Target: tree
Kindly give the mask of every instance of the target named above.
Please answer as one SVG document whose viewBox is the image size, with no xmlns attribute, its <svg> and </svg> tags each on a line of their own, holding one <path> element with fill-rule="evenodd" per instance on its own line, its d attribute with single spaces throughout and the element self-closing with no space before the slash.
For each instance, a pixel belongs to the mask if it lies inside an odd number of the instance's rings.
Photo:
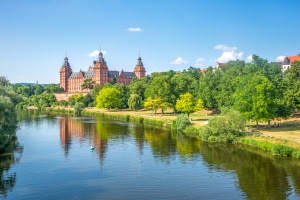
<svg viewBox="0 0 300 200">
<path fill-rule="evenodd" d="M 235 94 L 235 105 L 234 103 L 235 108 L 249 120 L 255 120 L 257 125 L 257 130 L 259 120 L 268 121 L 270 127 L 270 121 L 276 117 L 276 110 L 277 106 L 276 101 L 275 88 L 272 83 L 272 82 L 268 80 L 265 76 L 261 75 L 256 75 L 249 77 L 245 77 L 238 88 Z"/>
<path fill-rule="evenodd" d="M 130 91 L 130 94 L 136 94 L 142 98 L 142 101 L 146 100 L 145 99 L 145 91 L 149 84 L 149 80 L 150 81 L 148 76 L 147 76 L 145 77 L 144 77 L 140 79 L 133 79 L 128 87 Z"/>
<path fill-rule="evenodd" d="M 74 106 L 77 102 L 82 102 L 84 98 L 82 94 L 80 92 L 79 94 L 75 94 L 69 97 L 68 98 L 68 103 L 70 106 Z"/>
<path fill-rule="evenodd" d="M 186 94 L 181 94 L 179 99 L 176 102 L 176 110 L 177 110 L 188 115 L 189 118 L 189 114 L 195 112 L 197 110 L 203 109 L 203 101 L 200 99 L 197 101 L 191 93 L 184 93 Z"/>
<path fill-rule="evenodd" d="M 45 85 L 44 86 L 44 91 L 46 91 L 48 93 L 54 93 L 63 92 L 63 88 L 62 87 L 61 89 L 59 84 L 47 84 Z"/>
<path fill-rule="evenodd" d="M 138 110 L 138 109 L 142 108 L 142 99 L 139 95 L 135 94 L 131 94 L 128 100 L 128 104 L 130 109 L 134 110 Z"/>
<path fill-rule="evenodd" d="M 120 91 L 115 88 L 102 88 L 96 98 L 96 107 L 99 108 L 119 108 L 121 104 L 120 97 Z"/>
<path fill-rule="evenodd" d="M 300 109 L 300 63 L 299 61 L 295 61 L 291 64 L 291 68 L 288 69 L 285 74 L 284 81 L 285 86 L 284 95 L 284 100 L 287 105 L 294 109 Z"/>
<path fill-rule="evenodd" d="M 41 85 L 37 83 L 34 85 L 34 93 L 35 95 L 39 95 L 44 92 L 44 87 Z"/>
<path fill-rule="evenodd" d="M 148 97 L 144 103 L 144 107 L 149 108 L 149 109 L 154 111 L 154 113 L 155 115 L 158 108 L 162 108 L 162 109 L 166 107 L 166 103 L 164 102 L 163 101 L 160 97 L 156 97 L 152 98 L 153 97 Z"/>
<path fill-rule="evenodd" d="M 94 81 L 90 78 L 87 79 L 86 78 L 81 86 L 81 89 L 84 90 L 85 89 L 89 89 L 89 90 L 93 89 L 93 88 L 96 83 L 95 81 Z"/>
<path fill-rule="evenodd" d="M 120 99 L 121 103 L 120 108 L 128 108 L 128 101 L 130 94 L 130 92 L 129 87 L 124 84 L 114 84 L 110 87 L 117 88 L 115 89 L 119 90 L 120 94 Z"/>
<path fill-rule="evenodd" d="M 149 97 L 153 98 L 158 97 L 170 107 L 175 108 L 175 102 L 176 98 L 173 91 L 174 91 L 171 84 L 170 78 L 168 74 L 156 74 L 152 79 L 150 85 L 146 88 L 145 93 L 145 97 L 149 98 Z"/>
<path fill-rule="evenodd" d="M 221 72 L 220 70 L 213 71 L 213 69 L 211 68 L 209 68 L 201 79 L 199 86 L 199 92 L 198 96 L 204 101 L 204 106 L 211 109 L 218 108 L 217 98 L 219 90 L 218 89 L 219 84 L 220 80 Z"/>
</svg>

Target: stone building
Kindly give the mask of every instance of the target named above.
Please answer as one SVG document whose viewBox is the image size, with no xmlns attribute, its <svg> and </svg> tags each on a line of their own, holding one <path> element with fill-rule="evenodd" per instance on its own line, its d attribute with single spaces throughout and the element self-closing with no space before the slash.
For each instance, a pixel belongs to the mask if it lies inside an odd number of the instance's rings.
<svg viewBox="0 0 300 200">
<path fill-rule="evenodd" d="M 81 87 L 84 82 L 84 80 L 89 79 L 93 80 L 97 84 L 103 85 L 106 83 L 112 83 L 116 82 L 116 83 L 128 85 L 133 78 L 137 78 L 140 79 L 146 75 L 146 71 L 143 64 L 141 57 L 139 56 L 138 60 L 133 72 L 124 72 L 123 70 L 119 71 L 110 71 L 105 60 L 104 60 L 102 52 L 100 50 L 97 61 L 93 62 L 94 67 L 91 67 L 86 71 L 73 72 L 66 56 L 64 62 L 60 70 L 60 87 L 63 88 L 66 93 L 85 93 L 89 92 L 89 89 L 82 90 Z"/>
</svg>

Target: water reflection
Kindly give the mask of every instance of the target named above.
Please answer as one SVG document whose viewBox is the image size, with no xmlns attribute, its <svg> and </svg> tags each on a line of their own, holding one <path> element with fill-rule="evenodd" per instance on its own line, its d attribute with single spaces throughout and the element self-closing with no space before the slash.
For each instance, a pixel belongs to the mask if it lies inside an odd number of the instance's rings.
<svg viewBox="0 0 300 200">
<path fill-rule="evenodd" d="M 178 155 L 183 163 L 191 160 L 199 162 L 202 161 L 212 171 L 220 171 L 227 172 L 237 177 L 237 182 L 236 187 L 244 193 L 244 197 L 248 199 L 292 199 L 299 198 L 300 194 L 300 163 L 298 159 L 284 158 L 277 158 L 258 150 L 236 145 L 207 143 L 196 139 L 192 139 L 180 133 L 144 126 L 140 126 L 130 123 L 113 121 L 105 118 L 85 118 L 59 117 L 60 131 L 60 140 L 66 156 L 70 150 L 73 141 L 86 142 L 92 144 L 102 163 L 109 146 L 123 142 L 133 140 L 141 156 L 147 147 L 151 149 L 153 157 L 158 161 L 164 163 L 171 163 Z"/>
<path fill-rule="evenodd" d="M 12 165 L 19 162 L 23 151 L 23 146 L 20 145 L 17 140 L 17 136 L 13 136 L 13 137 L 10 143 L 4 148 L 0 154 L 0 197 L 6 197 L 8 193 L 12 191 L 15 185 L 17 179 L 17 175 L 16 172 L 12 172 L 11 169 Z"/>
</svg>

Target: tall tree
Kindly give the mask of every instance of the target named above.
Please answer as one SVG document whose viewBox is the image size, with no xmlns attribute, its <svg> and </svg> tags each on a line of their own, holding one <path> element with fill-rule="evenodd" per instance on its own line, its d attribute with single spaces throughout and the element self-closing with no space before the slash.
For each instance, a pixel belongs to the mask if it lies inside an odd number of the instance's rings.
<svg viewBox="0 0 300 200">
<path fill-rule="evenodd" d="M 262 120 L 263 121 L 268 121 L 270 125 L 270 121 L 276 117 L 276 99 L 275 88 L 272 83 L 272 82 L 268 80 L 265 76 L 261 75 L 255 75 L 253 76 L 248 76 L 243 79 L 237 90 L 235 94 L 235 108 L 245 116 L 249 120 L 255 120 L 258 128 L 258 122 Z"/>
<path fill-rule="evenodd" d="M 90 78 L 87 79 L 86 78 L 81 86 L 81 87 L 82 90 L 87 89 L 91 89 L 89 90 L 93 89 L 93 88 L 96 83 L 95 81 Z"/>
<path fill-rule="evenodd" d="M 188 115 L 189 118 L 190 113 L 192 113 L 198 110 L 204 109 L 203 108 L 203 101 L 201 99 L 197 101 L 191 93 L 184 93 L 186 94 L 181 94 L 179 99 L 176 102 L 176 110 L 177 110 Z"/>
<path fill-rule="evenodd" d="M 139 95 L 135 94 L 131 94 L 128 100 L 128 104 L 130 109 L 134 110 L 138 110 L 138 109 L 142 108 L 142 99 Z"/>
<path fill-rule="evenodd" d="M 294 109 L 300 109 L 300 63 L 299 61 L 295 61 L 291 64 L 291 68 L 286 71 L 284 79 L 285 86 L 284 95 L 284 100 L 287 105 Z"/>
<path fill-rule="evenodd" d="M 120 108 L 121 104 L 120 97 L 120 91 L 115 88 L 102 88 L 97 96 L 96 101 L 96 107 L 101 108 Z"/>
</svg>

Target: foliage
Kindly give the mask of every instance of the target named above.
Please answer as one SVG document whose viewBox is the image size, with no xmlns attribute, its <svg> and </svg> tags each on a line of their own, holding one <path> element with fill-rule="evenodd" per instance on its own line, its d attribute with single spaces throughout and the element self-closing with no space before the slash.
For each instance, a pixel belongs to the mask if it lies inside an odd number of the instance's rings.
<svg viewBox="0 0 300 200">
<path fill-rule="evenodd" d="M 141 109 L 142 107 L 142 99 L 139 95 L 132 93 L 134 94 L 131 94 L 128 100 L 128 104 L 130 109 L 135 110 Z"/>
<path fill-rule="evenodd" d="M 145 98 L 150 98 L 148 97 L 154 98 L 158 97 L 159 98 L 165 103 L 168 104 L 166 105 L 173 108 L 175 107 L 175 103 L 176 97 L 174 96 L 172 86 L 169 75 L 170 74 L 158 74 L 155 76 L 151 77 L 151 81 L 148 87 L 146 88 L 145 93 Z"/>
<path fill-rule="evenodd" d="M 294 109 L 300 109 L 300 66 L 300 62 L 298 61 L 296 61 L 291 64 L 291 68 L 287 70 L 284 79 L 285 86 L 284 95 L 284 100 L 287 105 Z"/>
<path fill-rule="evenodd" d="M 86 78 L 81 86 L 81 87 L 82 90 L 89 89 L 89 90 L 93 89 L 93 88 L 96 83 L 95 81 L 90 78 L 87 79 Z"/>
<path fill-rule="evenodd" d="M 179 114 L 181 115 L 178 115 L 176 119 L 172 121 L 171 128 L 175 130 L 180 130 L 182 131 L 186 129 L 186 127 L 190 126 L 191 124 L 190 120 L 189 119 L 188 115 L 184 114 Z"/>
<path fill-rule="evenodd" d="M 189 114 L 194 112 L 198 110 L 202 110 L 204 106 L 203 103 L 203 102 L 200 98 L 197 102 L 194 97 L 191 93 L 184 93 L 186 94 L 181 94 L 179 99 L 176 102 L 176 110 L 177 110 L 183 113 L 187 114 L 188 118 L 189 116 Z"/>
<path fill-rule="evenodd" d="M 4 77 L 0 77 L 0 149 L 4 147 L 9 141 L 12 137 L 13 133 L 17 127 L 17 123 L 16 110 L 15 108 L 17 103 L 19 103 L 21 100 L 20 96 L 14 92 L 13 88 L 8 80 Z"/>
<path fill-rule="evenodd" d="M 156 97 L 152 98 L 153 97 L 148 97 L 144 103 L 144 107 L 154 111 L 154 114 L 156 114 L 157 109 L 160 108 L 164 108 L 166 107 L 166 103 L 164 102 L 163 101 L 160 97 Z"/>
<path fill-rule="evenodd" d="M 208 124 L 203 127 L 200 132 L 200 136 L 203 140 L 213 142 L 234 142 L 236 141 L 238 137 L 243 136 L 245 132 L 246 119 L 239 113 L 236 111 L 233 110 L 225 112 L 223 115 L 213 117 L 210 119 Z"/>
<path fill-rule="evenodd" d="M 276 106 L 277 108 L 276 99 L 275 88 L 272 83 L 272 82 L 268 80 L 265 76 L 261 75 L 254 75 L 250 77 L 245 77 L 242 81 L 235 93 L 235 102 L 234 107 L 240 112 L 249 120 L 255 120 L 258 127 L 258 121 L 262 120 L 267 121 L 276 118 Z"/>
<path fill-rule="evenodd" d="M 96 107 L 101 108 L 120 108 L 121 104 L 120 97 L 120 91 L 115 88 L 102 88 L 96 98 Z"/>
<path fill-rule="evenodd" d="M 74 106 L 77 102 L 82 102 L 84 98 L 82 94 L 80 92 L 79 94 L 75 94 L 69 97 L 68 98 L 68 103 L 70 106 Z"/>
<path fill-rule="evenodd" d="M 81 102 L 76 102 L 74 106 L 73 107 L 76 114 L 81 114 L 82 109 L 86 106 Z"/>
</svg>

